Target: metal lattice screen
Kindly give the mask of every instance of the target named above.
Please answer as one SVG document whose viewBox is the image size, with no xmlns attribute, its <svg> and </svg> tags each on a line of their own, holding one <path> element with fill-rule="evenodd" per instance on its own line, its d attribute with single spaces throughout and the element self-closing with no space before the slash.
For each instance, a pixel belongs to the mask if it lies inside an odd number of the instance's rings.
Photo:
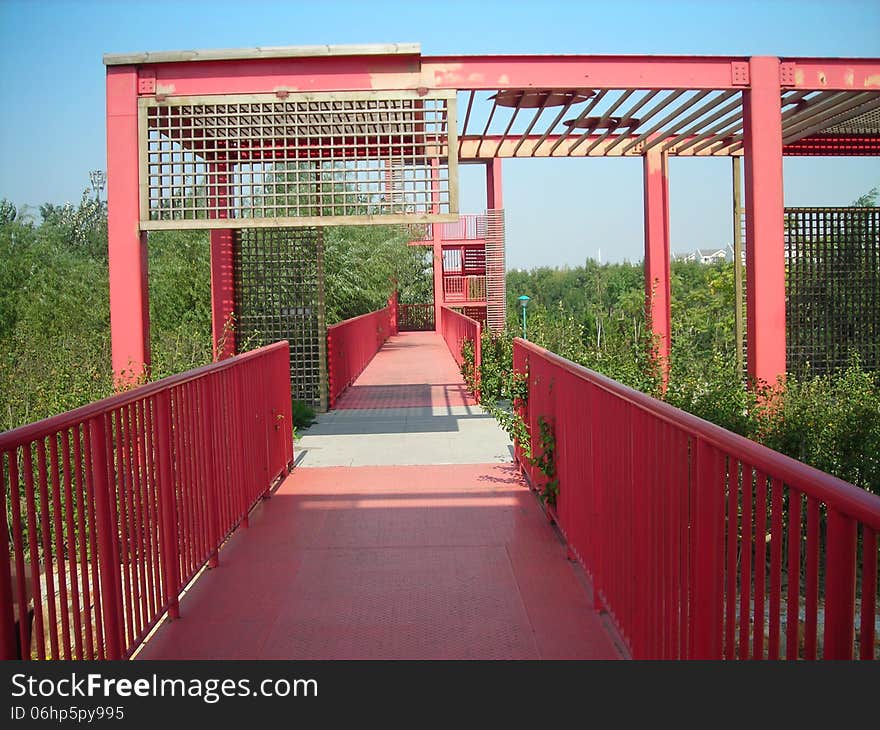
<svg viewBox="0 0 880 730">
<path fill-rule="evenodd" d="M 457 165 L 458 151 L 454 92 L 433 92 L 422 97 L 413 91 L 369 93 L 288 94 L 283 100 L 276 95 L 146 98 L 139 99 L 140 171 L 140 215 L 141 229 L 326 225 L 457 220 Z"/>
<path fill-rule="evenodd" d="M 284 339 L 290 342 L 291 397 L 323 411 L 327 408 L 326 343 L 324 285 L 323 232 L 320 228 L 263 228 L 236 230 L 234 252 L 235 306 L 237 326 L 236 346 L 243 351 Z"/>
<path fill-rule="evenodd" d="M 847 364 L 851 352 L 857 352 L 865 368 L 880 369 L 880 208 L 857 208 L 789 208 L 785 211 L 787 274 L 787 356 L 789 372 L 800 372 L 808 365 L 812 372 L 821 373 Z"/>
<path fill-rule="evenodd" d="M 486 318 L 488 326 L 495 333 L 503 332 L 506 321 L 506 285 L 504 209 L 491 209 L 486 212 L 487 228 L 485 248 L 487 313 Z"/>
</svg>

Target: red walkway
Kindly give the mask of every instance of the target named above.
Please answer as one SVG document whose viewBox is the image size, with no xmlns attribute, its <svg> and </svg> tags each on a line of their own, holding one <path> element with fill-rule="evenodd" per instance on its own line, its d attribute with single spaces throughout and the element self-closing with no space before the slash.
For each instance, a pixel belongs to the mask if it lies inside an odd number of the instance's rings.
<svg viewBox="0 0 880 730">
<path fill-rule="evenodd" d="M 566 559 L 566 550 L 512 463 L 432 465 L 427 461 L 412 466 L 297 467 L 272 497 L 253 511 L 248 529 L 239 529 L 220 552 L 220 567 L 205 571 L 181 600 L 181 620 L 163 624 L 139 656 L 150 659 L 256 658 L 261 659 L 461 659 L 618 658 L 618 653 L 603 620 L 593 607 L 588 583 L 576 565 Z M 347 397 L 351 408 L 393 404 L 394 410 L 348 412 L 352 418 L 384 424 L 428 410 L 423 419 L 448 429 L 450 416 L 430 414 L 441 409 L 423 407 L 465 401 L 463 385 L 439 336 L 420 333 L 395 337 L 374 359 Z M 325 449 L 359 448 L 367 436 L 351 428 Z M 426 460 L 435 455 L 430 446 L 423 446 Z"/>
<path fill-rule="evenodd" d="M 592 605 L 586 585 L 565 555 L 565 551 L 512 465 L 429 467 L 372 467 L 299 469 L 252 516 L 250 528 L 239 531 L 222 551 L 220 567 L 206 572 L 181 601 L 182 620 L 163 626 L 141 654 L 141 658 L 181 659 L 236 658 L 295 659 L 367 658 L 460 659 L 614 658 L 618 655 Z"/>
<path fill-rule="evenodd" d="M 351 387 L 344 393 L 337 404 L 337 409 L 361 409 L 472 405 L 474 401 L 467 391 L 457 366 L 441 336 L 432 332 L 404 332 L 390 338 Z"/>
</svg>

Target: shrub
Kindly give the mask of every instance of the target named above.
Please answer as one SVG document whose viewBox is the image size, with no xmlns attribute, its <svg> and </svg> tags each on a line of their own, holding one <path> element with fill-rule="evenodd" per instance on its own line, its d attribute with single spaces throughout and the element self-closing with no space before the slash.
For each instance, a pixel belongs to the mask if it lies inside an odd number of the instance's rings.
<svg viewBox="0 0 880 730">
<path fill-rule="evenodd" d="M 511 399 L 509 384 L 510 376 L 512 369 L 512 337 L 507 334 L 495 334 L 487 329 L 482 332 L 481 347 L 480 384 L 481 400 L 488 403 L 495 403 L 499 401 Z"/>
<path fill-rule="evenodd" d="M 864 370 L 857 358 L 853 358 L 848 367 L 836 373 L 821 376 L 789 377 L 782 395 L 764 418 L 762 441 L 768 446 L 874 493 L 880 495 L 880 386 L 877 375 Z"/>
<path fill-rule="evenodd" d="M 296 428 L 306 428 L 316 421 L 316 416 L 315 411 L 307 404 L 293 398 L 292 403 L 292 410 L 293 426 Z"/>
<path fill-rule="evenodd" d="M 466 386 L 470 393 L 477 395 L 479 388 L 475 363 L 474 344 L 469 340 L 463 340 L 461 348 L 462 364 L 461 362 L 460 371 Z"/>
</svg>

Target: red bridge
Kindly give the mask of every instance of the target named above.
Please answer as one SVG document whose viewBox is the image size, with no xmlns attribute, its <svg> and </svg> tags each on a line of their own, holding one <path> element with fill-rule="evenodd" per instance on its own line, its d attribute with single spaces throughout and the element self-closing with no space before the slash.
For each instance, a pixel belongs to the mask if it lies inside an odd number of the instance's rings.
<svg viewBox="0 0 880 730">
<path fill-rule="evenodd" d="M 5 656 L 30 644 L 34 658 L 574 658 L 652 657 L 679 658 L 873 658 L 876 652 L 877 531 L 880 527 L 879 498 L 572 364 L 520 339 L 516 343 L 516 364 L 528 377 L 528 399 L 520 404 L 532 428 L 532 451 L 541 453 L 541 423 L 554 422 L 559 493 L 554 507 L 544 507 L 528 484 L 541 491 L 543 475 L 529 462 L 511 463 L 508 439 L 469 396 L 443 340 L 434 332 L 391 335 L 340 399 L 338 409 L 322 417 L 292 451 L 287 343 L 277 343 L 0 436 L 4 482 L 24 486 L 10 491 L 12 570 L 1 575 Z M 446 342 L 457 344 L 453 322 L 476 333 L 479 324 L 447 310 Z M 370 318 L 358 318 L 365 335 L 373 331 Z"/>
<path fill-rule="evenodd" d="M 417 45 L 107 56 L 109 255 L 113 363 L 121 387 L 150 371 L 146 236 L 152 230 L 186 228 L 211 230 L 213 322 L 217 362 L 0 435 L 0 479 L 10 560 L 0 562 L 0 656 L 42 659 L 191 658 L 877 658 L 880 498 L 609 380 L 520 339 L 514 343 L 514 366 L 525 386 L 511 406 L 529 429 L 514 446 L 468 390 L 459 372 L 465 342 L 479 364 L 481 331 L 504 326 L 504 214 L 501 196 L 501 158 L 639 156 L 644 160 L 645 298 L 665 364 L 670 332 L 668 156 L 730 156 L 745 169 L 748 374 L 772 382 L 786 370 L 783 154 L 877 154 L 880 60 L 564 56 L 422 57 Z M 323 329 L 323 226 L 379 224 L 408 225 L 412 244 L 432 247 L 435 301 L 410 308 L 392 297 L 386 308 Z M 484 165 L 488 194 L 484 216 L 459 216 L 458 165 Z M 292 431 L 291 397 L 332 407 L 295 443 Z M 236 355 L 236 335 L 264 331 L 266 346 Z"/>
</svg>

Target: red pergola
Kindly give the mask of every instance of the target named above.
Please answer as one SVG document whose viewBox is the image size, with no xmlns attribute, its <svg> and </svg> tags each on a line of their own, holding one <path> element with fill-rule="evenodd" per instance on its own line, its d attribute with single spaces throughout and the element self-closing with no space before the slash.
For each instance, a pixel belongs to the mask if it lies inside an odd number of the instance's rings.
<svg viewBox="0 0 880 730">
<path fill-rule="evenodd" d="M 303 47 L 106 55 L 110 287 L 113 364 L 117 374 L 142 371 L 149 363 L 146 232 L 158 228 L 205 228 L 211 230 L 214 333 L 217 340 L 232 307 L 230 230 L 235 227 L 455 221 L 458 217 L 457 164 L 478 163 L 487 166 L 487 208 L 501 209 L 501 158 L 640 156 L 644 161 L 645 285 L 663 356 L 669 353 L 670 314 L 668 156 L 742 156 L 745 168 L 748 369 L 751 376 L 772 382 L 786 370 L 782 155 L 875 155 L 880 153 L 880 59 L 570 55 L 422 56 L 418 45 Z M 302 170 L 322 159 L 341 202 L 335 209 L 302 203 Z M 405 205 L 380 204 L 368 213 L 350 206 L 351 198 L 366 199 L 397 178 Z M 287 165 L 267 173 L 266 160 Z"/>
</svg>

